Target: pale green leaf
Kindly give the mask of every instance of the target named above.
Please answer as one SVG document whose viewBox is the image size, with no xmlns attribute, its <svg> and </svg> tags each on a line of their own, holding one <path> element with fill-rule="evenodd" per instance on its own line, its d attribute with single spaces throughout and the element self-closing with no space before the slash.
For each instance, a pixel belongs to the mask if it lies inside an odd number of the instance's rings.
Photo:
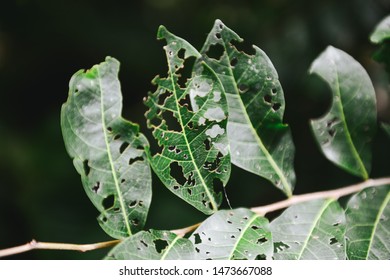
<svg viewBox="0 0 390 280">
<path fill-rule="evenodd" d="M 289 196 L 291 195 L 295 182 L 295 174 L 293 166 L 293 159 L 295 150 L 289 127 L 283 123 L 283 117 L 285 106 L 285 102 L 282 88 L 278 79 L 278 75 L 271 61 L 262 50 L 254 45 L 255 55 L 249 55 L 238 50 L 232 43 L 243 41 L 236 33 L 224 25 L 221 21 L 217 19 L 201 51 L 203 57 L 197 61 L 196 67 L 200 66 L 205 62 L 216 72 L 223 85 L 226 95 L 229 109 L 228 132 L 232 163 L 244 169 L 267 179 Z M 224 51 L 215 58 L 214 50 L 219 46 Z"/>
<path fill-rule="evenodd" d="M 109 260 L 190 260 L 195 258 L 195 251 L 192 243 L 187 239 L 182 238 L 169 231 L 149 230 L 151 231 L 142 231 L 124 240 L 110 251 L 106 257 Z"/>
<path fill-rule="evenodd" d="M 157 38 L 167 40 L 165 48 L 169 69 L 167 78 L 156 77 L 153 81 L 158 87 L 154 93 L 150 93 L 144 103 L 150 108 L 146 114 L 148 127 L 153 129 L 153 135 L 157 140 L 162 151 L 157 153 L 153 157 L 149 155 L 152 168 L 167 188 L 187 202 L 206 214 L 211 214 L 217 210 L 222 200 L 222 193 L 216 187 L 220 182 L 225 187 L 230 175 L 230 159 L 226 129 L 227 117 L 227 105 L 223 89 L 215 73 L 204 64 L 202 72 L 188 80 L 185 85 L 180 85 L 178 81 L 181 70 L 184 66 L 184 59 L 191 56 L 200 57 L 199 53 L 187 42 L 168 32 L 164 27 L 160 27 Z M 195 102 L 191 108 L 189 98 L 190 91 L 196 95 Z"/>
<path fill-rule="evenodd" d="M 119 62 L 109 56 L 106 61 L 86 71 L 80 71 L 74 74 L 70 82 L 69 96 L 67 102 L 63 104 L 61 114 L 61 126 L 66 148 L 73 161 L 76 170 L 80 174 L 85 191 L 100 213 L 98 220 L 103 229 L 114 238 L 124 238 L 141 229 L 145 222 L 151 199 L 151 173 L 144 150 L 148 143 L 145 137 L 139 133 L 139 126 L 121 118 L 122 102 L 122 97 L 118 78 Z"/>
<path fill-rule="evenodd" d="M 390 259 L 390 187 L 390 185 L 365 189 L 351 198 L 348 203 L 346 213 L 347 228 L 346 232 L 347 248 L 347 255 L 349 259 Z"/>
<path fill-rule="evenodd" d="M 345 217 L 344 212 L 337 201 L 321 199 L 294 205 L 285 210 L 281 215 L 271 222 L 270 228 L 273 235 L 274 249 L 274 258 L 288 260 L 312 259 L 329 260 L 336 259 L 341 260 L 346 258 L 345 253 L 345 242 L 344 238 L 345 228 Z"/>
<path fill-rule="evenodd" d="M 357 176 L 367 179 L 371 168 L 371 146 L 372 140 L 376 131 L 376 100 L 374 88 L 367 73 L 361 65 L 345 52 L 330 46 L 313 62 L 310 72 L 319 75 L 329 86 L 332 92 L 333 97 L 331 106 L 329 110 L 323 117 L 311 121 L 311 126 L 315 136 L 316 140 L 325 156 L 336 165 Z"/>
<path fill-rule="evenodd" d="M 247 209 L 240 208 L 233 210 L 220 210 L 204 221 L 189 239 L 194 243 L 197 259 L 229 260 L 234 259 L 247 259 L 251 260 L 258 259 L 271 259 L 273 247 L 271 233 L 269 229 L 269 224 L 267 219 L 259 216 Z"/>
<path fill-rule="evenodd" d="M 386 16 L 382 21 L 378 23 L 370 37 L 371 42 L 375 43 L 377 44 L 382 43 L 386 40 L 390 39 L 390 16 Z"/>
</svg>

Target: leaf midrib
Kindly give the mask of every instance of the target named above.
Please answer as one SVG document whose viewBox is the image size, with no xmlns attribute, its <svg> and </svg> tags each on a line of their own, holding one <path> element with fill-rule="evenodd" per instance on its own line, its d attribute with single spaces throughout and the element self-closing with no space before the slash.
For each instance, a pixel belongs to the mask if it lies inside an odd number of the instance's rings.
<svg viewBox="0 0 390 280">
<path fill-rule="evenodd" d="M 104 93 L 102 89 L 101 79 L 100 72 L 99 68 L 97 68 L 98 77 L 99 77 L 98 81 L 99 81 L 100 98 L 101 115 L 101 122 L 102 120 L 104 138 L 106 147 L 111 170 L 113 176 L 115 187 L 120 205 L 121 210 L 129 236 L 133 235 L 132 234 L 128 217 L 125 209 L 125 205 L 123 199 L 120 189 L 118 180 L 113 160 L 111 154 L 111 149 L 109 144 L 106 126 L 105 116 L 104 103 Z"/>
</svg>

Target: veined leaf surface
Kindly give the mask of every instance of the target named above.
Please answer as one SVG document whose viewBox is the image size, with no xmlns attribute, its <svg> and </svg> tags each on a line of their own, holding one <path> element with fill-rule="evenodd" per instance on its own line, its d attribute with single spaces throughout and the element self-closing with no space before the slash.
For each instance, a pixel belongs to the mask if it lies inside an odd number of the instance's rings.
<svg viewBox="0 0 390 280">
<path fill-rule="evenodd" d="M 188 80 L 184 86 L 179 85 L 178 80 L 180 75 L 179 71 L 184 67 L 184 60 L 191 56 L 200 57 L 199 53 L 186 41 L 171 34 L 164 27 L 160 27 L 157 38 L 167 40 L 165 48 L 169 69 L 167 78 L 156 77 L 153 81 L 158 87 L 154 93 L 150 93 L 145 103 L 150 109 L 146 114 L 148 127 L 153 129 L 153 134 L 162 150 L 153 156 L 149 155 L 152 167 L 166 187 L 178 196 L 204 213 L 209 214 L 217 211 L 222 199 L 222 193 L 214 188 L 220 181 L 225 187 L 230 175 L 230 159 L 226 129 L 227 117 L 227 106 L 223 88 L 214 72 L 204 64 L 202 72 Z M 196 96 L 191 109 L 188 97 L 191 92 Z"/>
<path fill-rule="evenodd" d="M 390 240 L 389 236 L 390 230 L 390 185 L 377 187 L 368 188 L 353 196 L 348 203 L 346 213 L 347 229 L 346 233 L 347 247 L 347 255 L 349 259 L 390 259 Z"/>
<path fill-rule="evenodd" d="M 226 95 L 229 109 L 228 132 L 232 163 L 237 166 L 267 179 L 289 196 L 291 196 L 295 181 L 295 174 L 293 166 L 293 159 L 295 150 L 289 127 L 283 123 L 283 117 L 285 106 L 283 91 L 278 79 L 278 75 L 271 61 L 262 50 L 254 45 L 255 55 L 249 55 L 236 49 L 232 42 L 241 42 L 242 40 L 236 33 L 224 25 L 221 21 L 217 19 L 201 51 L 203 57 L 198 60 L 195 67 L 199 67 L 205 62 L 216 72 L 223 85 Z M 213 50 L 217 46 L 221 47 L 224 51 L 220 57 L 214 57 Z"/>
<path fill-rule="evenodd" d="M 80 174 L 85 191 L 95 206 L 101 213 L 98 220 L 103 229 L 114 238 L 124 238 L 141 229 L 145 222 L 151 199 L 151 171 L 144 150 L 148 143 L 145 137 L 139 133 L 139 126 L 121 118 L 122 102 L 122 97 L 118 78 L 119 62 L 113 58 L 107 57 L 105 62 L 95 66 L 85 72 L 82 70 L 74 74 L 70 82 L 69 96 L 67 102 L 63 104 L 61 114 L 61 126 L 66 148 L 73 161 L 76 170 Z"/>
<path fill-rule="evenodd" d="M 142 231 L 124 240 L 109 252 L 105 259 L 112 260 L 191 260 L 195 258 L 195 251 L 192 243 L 187 239 L 181 238 L 173 233 L 168 231 L 151 230 L 149 231 Z"/>
<path fill-rule="evenodd" d="M 345 242 L 344 238 L 345 228 L 345 217 L 344 212 L 337 201 L 321 199 L 294 205 L 285 210 L 281 215 L 271 222 L 270 228 L 273 235 L 274 249 L 274 259 L 290 260 L 311 259 L 330 260 L 335 259 L 342 260 L 346 258 L 345 251 Z"/>
<path fill-rule="evenodd" d="M 259 216 L 247 209 L 241 208 L 233 210 L 220 210 L 204 221 L 189 239 L 194 243 L 197 259 L 229 260 L 234 259 L 247 259 L 251 260 L 258 259 L 271 259 L 273 250 L 272 237 L 267 219 Z"/>
<path fill-rule="evenodd" d="M 311 120 L 311 126 L 318 144 L 326 157 L 336 165 L 351 173 L 364 179 L 368 179 L 371 166 L 371 146 L 372 140 L 376 131 L 376 100 L 374 88 L 367 73 L 361 65 L 350 56 L 344 52 L 331 46 L 329 46 L 313 63 L 310 69 L 310 73 L 314 73 L 320 76 L 330 87 L 332 92 L 333 98 L 330 110 L 322 117 L 316 120 Z"/>
</svg>

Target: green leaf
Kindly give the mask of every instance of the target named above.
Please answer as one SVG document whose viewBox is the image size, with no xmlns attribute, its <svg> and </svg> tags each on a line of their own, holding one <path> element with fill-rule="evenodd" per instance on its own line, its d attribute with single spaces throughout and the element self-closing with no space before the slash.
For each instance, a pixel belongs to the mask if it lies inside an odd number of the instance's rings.
<svg viewBox="0 0 390 280">
<path fill-rule="evenodd" d="M 321 199 L 294 205 L 285 210 L 281 215 L 271 222 L 270 227 L 273 235 L 274 247 L 274 259 L 298 260 L 303 259 L 318 259 L 322 260 L 329 259 L 336 259 L 340 260 L 345 259 L 345 242 L 344 238 L 345 228 L 345 219 L 344 212 L 337 201 L 329 199 Z"/>
<path fill-rule="evenodd" d="M 149 155 L 153 169 L 167 188 L 187 202 L 206 214 L 210 214 L 217 211 L 222 199 L 222 194 L 215 187 L 221 182 L 225 187 L 230 175 L 230 159 L 226 129 L 227 117 L 227 105 L 223 89 L 217 77 L 213 71 L 204 64 L 202 73 L 194 76 L 186 82 L 185 86 L 179 85 L 178 79 L 184 66 L 184 60 L 190 56 L 199 57 L 201 56 L 188 42 L 169 33 L 164 27 L 160 27 L 158 34 L 159 39 L 166 39 L 167 44 L 165 48 L 169 69 L 167 78 L 156 77 L 153 82 L 158 88 L 154 93 L 150 93 L 145 103 L 150 109 L 146 114 L 148 127 L 153 129 L 153 135 L 157 140 L 162 151 L 153 156 Z M 191 109 L 188 97 L 191 91 L 196 95 L 196 102 Z"/>
<path fill-rule="evenodd" d="M 148 145 L 146 138 L 139 131 L 139 126 L 121 118 L 122 102 L 122 97 L 118 78 L 119 62 L 113 58 L 107 57 L 106 61 L 87 71 L 79 71 L 71 77 L 69 95 L 67 102 L 63 104 L 61 114 L 61 126 L 66 148 L 73 161 L 75 168 L 80 175 L 86 193 L 100 213 L 98 220 L 102 228 L 110 235 L 115 238 L 121 238 L 129 236 L 142 228 L 145 222 L 151 199 L 151 173 L 144 150 Z"/>
<path fill-rule="evenodd" d="M 390 229 L 390 185 L 365 189 L 351 198 L 348 203 L 346 213 L 347 228 L 346 232 L 347 248 L 347 255 L 349 259 L 390 259 L 390 241 L 389 237 Z"/>
<path fill-rule="evenodd" d="M 332 92 L 333 98 L 330 110 L 321 118 L 310 122 L 317 142 L 325 156 L 331 161 L 348 172 L 357 176 L 367 179 L 371 168 L 371 146 L 372 140 L 376 131 L 376 105 L 375 92 L 373 86 L 367 73 L 361 65 L 350 56 L 344 52 L 333 47 L 329 46 L 311 65 L 310 72 L 319 75 L 330 87 Z"/>
<path fill-rule="evenodd" d="M 105 259 L 114 260 L 190 260 L 195 258 L 195 251 L 192 243 L 187 239 L 181 238 L 173 233 L 168 231 L 151 230 L 149 231 L 142 231 L 124 240 L 109 252 Z"/>
<path fill-rule="evenodd" d="M 224 25 L 221 21 L 217 19 L 201 51 L 203 57 L 198 59 L 195 67 L 200 67 L 205 62 L 216 72 L 223 85 L 228 102 L 229 111 L 228 132 L 232 163 L 237 166 L 267 179 L 287 195 L 291 196 L 295 181 L 295 173 L 293 167 L 293 160 L 295 150 L 289 127 L 283 123 L 283 117 L 285 106 L 285 102 L 282 88 L 278 79 L 278 75 L 271 61 L 262 50 L 254 45 L 255 55 L 249 55 L 238 50 L 232 43 L 243 41 L 236 33 Z M 222 55 L 215 56 L 214 51 L 219 48 L 223 50 Z"/>
<path fill-rule="evenodd" d="M 193 242 L 197 253 L 197 259 L 217 259 L 221 260 L 242 259 L 247 259 L 251 260 L 258 259 L 270 259 L 272 256 L 272 236 L 269 230 L 269 224 L 267 219 L 259 216 L 247 209 L 241 208 L 234 210 L 221 210 L 204 221 L 189 239 Z"/>
<path fill-rule="evenodd" d="M 386 132 L 389 137 L 390 137 L 390 124 L 388 124 L 382 123 L 381 126 L 385 132 Z"/>
<path fill-rule="evenodd" d="M 382 43 L 386 40 L 390 39 L 390 16 L 386 16 L 382 21 L 378 23 L 370 37 L 371 42 L 378 44 Z"/>
</svg>

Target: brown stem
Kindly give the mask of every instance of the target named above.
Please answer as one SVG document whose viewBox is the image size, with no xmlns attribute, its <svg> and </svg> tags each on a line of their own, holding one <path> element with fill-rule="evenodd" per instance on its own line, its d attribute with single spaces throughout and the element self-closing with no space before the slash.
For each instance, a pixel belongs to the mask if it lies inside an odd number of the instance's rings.
<svg viewBox="0 0 390 280">
<path fill-rule="evenodd" d="M 3 257 L 17 254 L 37 249 L 54 250 L 68 250 L 84 252 L 113 246 L 119 243 L 121 240 L 115 240 L 90 244 L 75 244 L 57 243 L 41 242 L 34 240 L 26 244 L 6 249 L 0 250 L 0 258 Z"/>
</svg>

